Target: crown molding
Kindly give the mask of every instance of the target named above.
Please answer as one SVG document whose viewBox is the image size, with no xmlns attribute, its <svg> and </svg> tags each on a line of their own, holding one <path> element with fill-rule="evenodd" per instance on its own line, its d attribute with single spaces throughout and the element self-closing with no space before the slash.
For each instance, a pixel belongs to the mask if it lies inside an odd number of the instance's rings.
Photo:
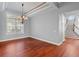
<svg viewBox="0 0 79 59">
<path fill-rule="evenodd" d="M 39 12 L 49 8 L 51 7 L 54 8 L 52 7 L 53 3 L 47 2 L 46 3 L 38 7 L 31 11 L 27 13 L 24 14 L 27 16 L 31 16 Z M 55 6 L 54 5 L 54 7 L 55 7 Z"/>
</svg>

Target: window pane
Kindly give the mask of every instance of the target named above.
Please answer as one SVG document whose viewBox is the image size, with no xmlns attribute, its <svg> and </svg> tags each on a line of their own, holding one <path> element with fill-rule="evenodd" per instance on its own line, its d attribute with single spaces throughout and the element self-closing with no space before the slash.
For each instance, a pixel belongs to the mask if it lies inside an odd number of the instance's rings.
<svg viewBox="0 0 79 59">
<path fill-rule="evenodd" d="M 7 32 L 10 33 L 19 33 L 17 32 L 22 33 L 24 32 L 24 27 L 22 26 L 25 26 L 18 21 L 20 20 L 12 19 L 7 19 Z"/>
</svg>

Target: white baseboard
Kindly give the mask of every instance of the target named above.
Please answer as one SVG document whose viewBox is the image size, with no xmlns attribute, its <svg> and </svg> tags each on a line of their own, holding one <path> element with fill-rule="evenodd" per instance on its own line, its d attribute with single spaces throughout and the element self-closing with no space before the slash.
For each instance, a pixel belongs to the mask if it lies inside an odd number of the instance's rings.
<svg viewBox="0 0 79 59">
<path fill-rule="evenodd" d="M 57 45 L 58 46 L 62 44 L 65 40 L 65 38 L 62 42 L 58 43 L 53 42 L 46 40 L 44 40 L 44 39 L 31 36 L 29 37 L 34 38 L 38 40 L 40 40 L 46 42 Z"/>
<path fill-rule="evenodd" d="M 65 41 L 65 39 L 61 42 L 60 43 L 50 42 L 52 41 L 45 40 L 41 38 L 30 36 L 25 36 L 21 37 L 13 38 L 8 39 L 4 40 L 6 39 L 2 40 L 0 40 L 0 42 L 9 41 L 10 40 L 14 40 L 18 39 L 25 38 L 29 37 L 34 38 L 38 40 L 40 40 L 46 42 L 57 45 L 59 46 L 60 45 L 64 42 L 63 41 Z"/>
<path fill-rule="evenodd" d="M 10 40 L 14 40 L 24 38 L 30 37 L 28 36 L 22 36 L 24 37 L 19 37 L 7 39 L 0 40 L 0 42 L 9 41 Z"/>
</svg>

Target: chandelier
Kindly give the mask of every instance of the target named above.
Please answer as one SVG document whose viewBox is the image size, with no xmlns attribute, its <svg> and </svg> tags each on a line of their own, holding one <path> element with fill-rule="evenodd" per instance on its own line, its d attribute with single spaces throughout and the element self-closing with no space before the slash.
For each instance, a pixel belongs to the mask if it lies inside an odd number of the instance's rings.
<svg viewBox="0 0 79 59">
<path fill-rule="evenodd" d="M 19 15 L 16 19 L 20 20 L 22 24 L 26 21 L 25 20 L 29 19 L 25 16 L 23 10 L 24 12 L 24 4 L 22 2 L 22 12 L 20 13 L 22 13 L 20 17 Z"/>
</svg>

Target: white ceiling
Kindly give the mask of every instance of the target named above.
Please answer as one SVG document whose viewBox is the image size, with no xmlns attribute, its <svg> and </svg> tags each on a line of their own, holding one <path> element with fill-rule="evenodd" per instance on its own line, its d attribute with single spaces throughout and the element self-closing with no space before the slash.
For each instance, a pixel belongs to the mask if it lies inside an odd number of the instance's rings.
<svg viewBox="0 0 79 59">
<path fill-rule="evenodd" d="M 21 7 L 22 2 L 0 2 L 0 10 L 4 10 L 5 9 L 15 11 L 21 11 L 22 5 Z M 28 11 L 40 4 L 44 2 L 24 2 L 24 11 Z"/>
<path fill-rule="evenodd" d="M 11 12 L 15 11 L 20 13 L 21 11 L 22 13 L 22 2 L 0 2 L 0 11 L 4 10 L 13 11 Z M 37 6 L 45 2 L 24 2 L 24 12 L 27 12 Z M 53 5 L 51 6 L 55 6 L 52 8 L 56 8 L 58 6 L 64 6 L 66 2 L 62 3 L 64 2 L 58 3 L 54 2 L 50 3 L 50 2 L 48 3 Z"/>
</svg>

